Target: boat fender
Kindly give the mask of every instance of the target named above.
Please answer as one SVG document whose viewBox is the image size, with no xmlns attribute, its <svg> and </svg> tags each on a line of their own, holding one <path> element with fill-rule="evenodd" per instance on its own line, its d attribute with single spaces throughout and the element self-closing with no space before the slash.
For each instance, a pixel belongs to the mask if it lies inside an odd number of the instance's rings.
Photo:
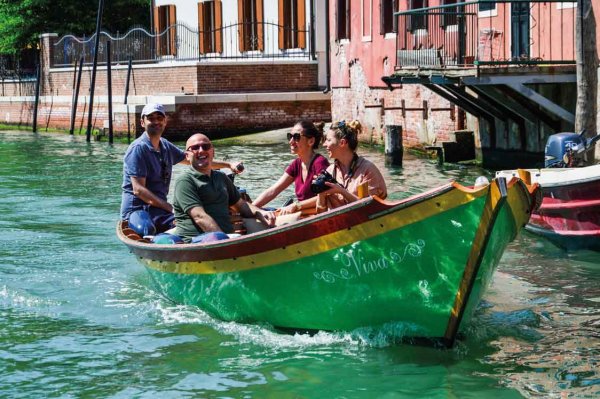
<svg viewBox="0 0 600 399">
<path fill-rule="evenodd" d="M 204 233 L 192 238 L 192 243 L 204 243 L 217 241 L 227 239 L 230 237 L 228 235 L 222 232 L 206 232 L 208 233 Z"/>
<path fill-rule="evenodd" d="M 474 188 L 480 188 L 489 185 L 489 180 L 484 176 L 478 176 L 474 184 Z"/>
<path fill-rule="evenodd" d="M 184 242 L 182 238 L 176 235 L 167 233 L 160 233 L 153 238 L 153 243 L 158 244 L 180 244 Z"/>
<path fill-rule="evenodd" d="M 156 228 L 149 213 L 144 210 L 138 210 L 131 213 L 129 217 L 129 227 L 142 237 L 147 236 L 151 236 L 156 234 Z"/>
</svg>

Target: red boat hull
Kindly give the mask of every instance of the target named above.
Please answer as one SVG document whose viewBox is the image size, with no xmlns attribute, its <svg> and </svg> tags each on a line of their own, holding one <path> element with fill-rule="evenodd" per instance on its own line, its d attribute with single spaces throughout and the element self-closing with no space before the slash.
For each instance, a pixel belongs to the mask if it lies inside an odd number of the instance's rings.
<svg viewBox="0 0 600 399">
<path fill-rule="evenodd" d="M 590 166 L 590 167 L 565 170 L 548 169 L 534 170 L 521 170 L 515 173 L 525 178 L 528 183 L 539 183 L 542 190 L 543 200 L 541 206 L 533 212 L 526 229 L 531 232 L 545 237 L 555 244 L 568 250 L 585 249 L 600 251 L 600 165 Z M 511 172 L 498 172 L 503 174 Z"/>
</svg>

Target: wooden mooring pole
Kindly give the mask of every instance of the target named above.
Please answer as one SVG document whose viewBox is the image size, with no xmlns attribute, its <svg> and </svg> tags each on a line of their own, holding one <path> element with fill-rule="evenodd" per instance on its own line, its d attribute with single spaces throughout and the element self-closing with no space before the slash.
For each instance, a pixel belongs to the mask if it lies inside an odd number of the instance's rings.
<svg viewBox="0 0 600 399">
<path fill-rule="evenodd" d="M 33 115 L 32 126 L 32 132 L 36 133 L 37 131 L 37 119 L 39 99 L 40 95 L 41 73 L 41 64 L 37 64 L 36 74 L 36 78 L 35 95 Z"/>
<path fill-rule="evenodd" d="M 127 105 L 129 89 L 130 80 L 132 69 L 132 59 L 131 57 L 129 58 L 127 76 L 126 81 L 124 99 L 124 105 Z M 127 107 L 127 133 L 128 143 L 130 142 L 131 138 L 130 120 L 129 111 L 129 107 Z"/>
<path fill-rule="evenodd" d="M 398 125 L 385 125 L 385 156 L 386 164 L 390 164 L 394 166 L 402 166 L 403 153 L 402 126 Z"/>
<path fill-rule="evenodd" d="M 86 133 L 86 141 L 90 142 L 91 136 L 92 127 L 93 107 L 93 103 L 95 84 L 97 66 L 97 62 L 99 46 L 100 36 L 100 32 L 104 2 L 104 0 L 99 0 L 98 11 L 97 16 L 95 44 L 90 87 L 90 97 L 88 113 L 88 121 Z"/>
<path fill-rule="evenodd" d="M 74 93 L 72 101 L 71 119 L 70 124 L 70 128 L 69 132 L 71 135 L 74 134 L 74 127 L 76 116 L 77 106 L 78 102 L 79 90 L 81 82 L 82 71 L 84 58 L 85 57 L 81 56 L 79 61 L 79 65 L 77 74 L 77 78 L 74 89 Z"/>
<path fill-rule="evenodd" d="M 112 98 L 112 88 L 111 65 L 111 42 L 109 39 L 106 44 L 107 54 L 106 52 L 107 75 L 108 102 L 108 129 L 109 143 L 112 144 L 113 142 L 113 121 Z"/>
</svg>

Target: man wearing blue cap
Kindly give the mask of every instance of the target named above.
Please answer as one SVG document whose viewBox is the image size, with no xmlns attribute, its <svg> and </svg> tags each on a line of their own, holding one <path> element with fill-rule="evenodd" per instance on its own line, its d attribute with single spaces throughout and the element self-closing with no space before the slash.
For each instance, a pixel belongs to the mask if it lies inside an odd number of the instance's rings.
<svg viewBox="0 0 600 399">
<path fill-rule="evenodd" d="M 180 163 L 188 163 L 184 152 L 161 136 L 167 126 L 166 113 L 163 105 L 156 103 L 149 103 L 142 110 L 140 122 L 145 131 L 142 135 L 131 143 L 124 156 L 121 214 L 122 220 L 128 220 L 132 212 L 143 210 L 148 212 L 157 232 L 161 232 L 174 227 L 173 206 L 166 200 L 172 175 L 173 165 Z M 235 174 L 242 171 L 241 163 L 216 161 L 212 164 L 216 168 L 230 168 Z"/>
<path fill-rule="evenodd" d="M 141 136 L 131 143 L 124 156 L 121 214 L 122 220 L 128 220 L 131 213 L 138 210 L 144 210 L 149 213 L 158 233 L 173 227 L 173 207 L 167 200 L 167 196 L 171 179 L 173 166 L 185 160 L 185 153 L 162 136 L 167 124 L 165 108 L 160 104 L 150 102 L 142 110 L 140 122 L 145 131 Z"/>
</svg>

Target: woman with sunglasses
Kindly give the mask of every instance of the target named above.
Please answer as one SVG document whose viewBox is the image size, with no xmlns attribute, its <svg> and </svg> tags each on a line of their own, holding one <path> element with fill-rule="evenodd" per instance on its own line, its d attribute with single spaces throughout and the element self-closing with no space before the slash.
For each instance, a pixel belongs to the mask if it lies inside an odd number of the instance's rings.
<svg viewBox="0 0 600 399">
<path fill-rule="evenodd" d="M 253 202 L 254 206 L 262 207 L 267 204 L 293 183 L 295 184 L 295 192 L 297 200 L 292 204 L 280 208 L 278 214 L 282 215 L 295 213 L 300 211 L 309 205 L 303 201 L 316 196 L 309 188 L 314 177 L 319 175 L 329 164 L 328 160 L 323 156 L 314 151 L 318 148 L 322 140 L 324 123 L 313 123 L 305 120 L 297 123 L 287 135 L 291 153 L 297 155 L 297 158 L 291 162 L 277 182 L 260 194 Z M 314 202 L 311 203 L 313 210 L 314 208 Z"/>
<path fill-rule="evenodd" d="M 360 122 L 355 120 L 348 123 L 343 121 L 332 124 L 325 137 L 324 146 L 328 153 L 329 158 L 335 161 L 326 170 L 333 176 L 334 182 L 327 182 L 323 183 L 330 188 L 318 194 L 317 201 L 317 212 L 335 208 L 355 201 L 367 195 L 375 195 L 384 200 L 387 196 L 387 190 L 384 178 L 379 170 L 372 162 L 357 154 L 358 136 L 362 129 Z"/>
</svg>

